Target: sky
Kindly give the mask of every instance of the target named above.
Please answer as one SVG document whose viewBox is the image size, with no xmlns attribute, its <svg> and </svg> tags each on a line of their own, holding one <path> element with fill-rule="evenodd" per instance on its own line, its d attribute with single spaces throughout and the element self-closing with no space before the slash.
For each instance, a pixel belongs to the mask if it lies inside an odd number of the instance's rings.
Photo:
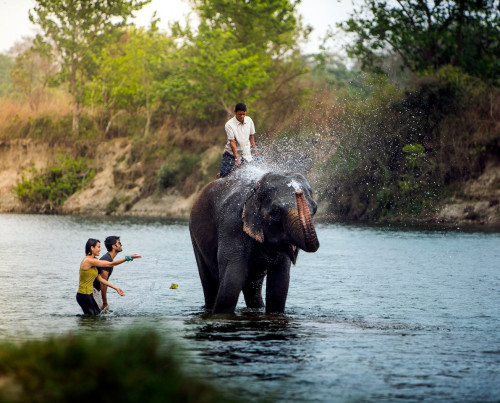
<svg viewBox="0 0 500 403">
<path fill-rule="evenodd" d="M 346 20 L 353 11 L 352 0 L 302 0 L 298 8 L 305 24 L 311 25 L 314 29 L 307 43 L 300 45 L 304 53 L 313 53 L 319 50 L 319 46 L 329 27 L 334 28 L 336 23 Z M 35 6 L 35 0 L 0 0 L 0 53 L 6 53 L 14 44 L 25 36 L 33 37 L 38 32 L 29 20 L 28 11 Z M 166 31 L 168 22 L 179 21 L 185 21 L 190 11 L 188 0 L 152 0 L 152 2 L 136 13 L 135 23 L 140 26 L 148 26 L 154 11 L 160 19 L 160 28 L 164 27 Z M 340 50 L 339 45 L 331 43 L 330 47 L 334 50 Z"/>
</svg>

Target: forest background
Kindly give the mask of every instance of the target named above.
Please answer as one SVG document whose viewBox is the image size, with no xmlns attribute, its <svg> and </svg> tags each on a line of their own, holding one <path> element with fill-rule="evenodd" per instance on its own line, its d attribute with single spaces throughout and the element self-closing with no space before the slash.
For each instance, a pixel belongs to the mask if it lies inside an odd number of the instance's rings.
<svg viewBox="0 0 500 403">
<path fill-rule="evenodd" d="M 320 216 L 329 221 L 399 221 L 452 222 L 461 221 L 500 224 L 500 1 L 356 1 L 352 16 L 336 28 L 348 35 L 347 60 L 328 51 L 327 42 L 335 39 L 334 31 L 326 35 L 320 52 L 306 55 L 299 46 L 312 32 L 302 23 L 295 0 L 190 0 L 198 25 L 182 22 L 170 24 L 165 32 L 154 17 L 147 28 L 128 23 L 133 14 L 149 2 L 136 0 L 80 1 L 38 0 L 28 16 L 44 33 L 16 45 L 6 54 L 0 54 L 0 148 L 3 191 L 0 211 L 97 214 L 136 214 L 186 216 L 195 193 L 218 173 L 225 136 L 223 127 L 237 101 L 245 101 L 258 129 L 257 140 L 267 167 L 302 171 L 311 181 L 321 205 Z"/>
</svg>

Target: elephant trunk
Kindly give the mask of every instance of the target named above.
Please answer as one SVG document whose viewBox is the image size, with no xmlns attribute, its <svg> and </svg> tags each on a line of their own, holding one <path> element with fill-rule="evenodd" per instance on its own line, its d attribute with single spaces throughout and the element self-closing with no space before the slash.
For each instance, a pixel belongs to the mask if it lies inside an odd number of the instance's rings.
<svg viewBox="0 0 500 403">
<path fill-rule="evenodd" d="M 300 224 L 303 240 L 303 245 L 297 245 L 302 249 L 307 252 L 313 252 L 317 251 L 319 247 L 319 243 L 315 229 L 314 225 L 313 225 L 309 209 L 306 202 L 303 192 L 299 188 L 296 192 L 297 207 L 298 217 Z"/>
</svg>

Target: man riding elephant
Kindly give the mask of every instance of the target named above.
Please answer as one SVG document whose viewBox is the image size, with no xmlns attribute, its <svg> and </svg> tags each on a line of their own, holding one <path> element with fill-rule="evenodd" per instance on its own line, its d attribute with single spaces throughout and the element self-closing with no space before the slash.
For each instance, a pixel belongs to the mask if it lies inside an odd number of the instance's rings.
<svg viewBox="0 0 500 403">
<path fill-rule="evenodd" d="M 235 107 L 235 116 L 226 123 L 225 128 L 228 140 L 224 149 L 220 171 L 216 178 L 224 177 L 230 173 L 233 169 L 238 167 L 245 162 L 249 162 L 253 161 L 251 153 L 251 147 L 253 150 L 256 158 L 260 159 L 258 150 L 256 146 L 254 137 L 255 133 L 255 128 L 253 120 L 246 115 L 247 108 L 245 104 L 241 103 L 237 103 Z"/>
</svg>

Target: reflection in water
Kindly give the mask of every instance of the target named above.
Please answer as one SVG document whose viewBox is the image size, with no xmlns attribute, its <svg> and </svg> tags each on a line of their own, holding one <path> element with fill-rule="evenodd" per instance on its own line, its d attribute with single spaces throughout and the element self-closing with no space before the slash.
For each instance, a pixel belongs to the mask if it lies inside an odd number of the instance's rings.
<svg viewBox="0 0 500 403">
<path fill-rule="evenodd" d="M 212 341 L 217 340 L 223 341 L 236 340 L 243 340 L 249 337 L 255 337 L 259 340 L 289 340 L 297 337 L 297 328 L 294 324 L 293 320 L 284 315 L 276 316 L 257 313 L 245 313 L 238 315 L 213 315 L 203 314 L 202 319 L 205 323 L 200 327 L 192 338 L 199 340 L 208 340 Z M 192 319 L 186 321 L 186 324 L 194 323 Z M 186 336 L 188 339 L 192 336 Z"/>
<path fill-rule="evenodd" d="M 255 385 L 252 381 L 265 382 L 260 384 L 261 392 L 268 388 L 270 393 L 277 388 L 283 387 L 293 368 L 300 366 L 303 361 L 308 359 L 306 336 L 297 321 L 284 315 L 276 316 L 259 313 L 250 313 L 246 312 L 242 314 L 203 316 L 186 320 L 186 326 L 193 330 L 184 337 L 196 342 L 195 347 L 203 365 L 210 363 L 214 366 L 215 372 L 212 377 L 213 382 L 220 382 L 220 387 L 227 387 L 223 379 L 231 379 L 231 387 L 244 394 L 246 399 L 254 396 Z"/>
</svg>

